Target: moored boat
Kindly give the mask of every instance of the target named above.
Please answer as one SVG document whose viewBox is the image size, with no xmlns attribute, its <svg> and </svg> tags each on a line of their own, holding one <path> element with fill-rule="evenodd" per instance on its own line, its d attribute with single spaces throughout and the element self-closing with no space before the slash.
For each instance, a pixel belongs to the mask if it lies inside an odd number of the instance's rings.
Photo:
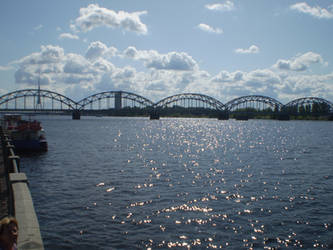
<svg viewBox="0 0 333 250">
<path fill-rule="evenodd" d="M 19 151 L 23 151 L 30 152 L 37 151 L 44 152 L 48 150 L 48 147 L 44 129 L 42 127 L 40 122 L 35 120 L 23 120 L 21 115 L 13 114 L 6 114 L 3 116 L 2 125 L 3 129 L 7 131 L 11 138 L 15 147 L 15 150 Z"/>
</svg>

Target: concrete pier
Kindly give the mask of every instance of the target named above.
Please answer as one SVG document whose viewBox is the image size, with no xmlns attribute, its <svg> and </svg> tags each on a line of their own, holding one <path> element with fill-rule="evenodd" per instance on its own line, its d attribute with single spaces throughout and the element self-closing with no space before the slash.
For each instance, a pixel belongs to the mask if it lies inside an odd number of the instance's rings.
<svg viewBox="0 0 333 250">
<path fill-rule="evenodd" d="M 18 249 L 22 250 L 31 250 L 33 249 L 40 250 L 44 249 L 43 243 L 40 232 L 38 220 L 34 208 L 32 198 L 30 192 L 27 178 L 25 174 L 19 172 L 19 157 L 15 155 L 14 148 L 9 137 L 4 132 L 0 126 L 0 135 L 1 139 L 0 148 L 0 185 L 1 203 L 0 218 L 8 216 L 13 216 L 17 219 L 19 227 L 18 245 Z"/>
<path fill-rule="evenodd" d="M 9 187 L 10 189 L 9 183 L 8 172 L 5 166 L 4 159 L 2 144 L 1 142 L 0 145 L 0 218 L 9 215 L 10 205 L 10 198 Z"/>
</svg>

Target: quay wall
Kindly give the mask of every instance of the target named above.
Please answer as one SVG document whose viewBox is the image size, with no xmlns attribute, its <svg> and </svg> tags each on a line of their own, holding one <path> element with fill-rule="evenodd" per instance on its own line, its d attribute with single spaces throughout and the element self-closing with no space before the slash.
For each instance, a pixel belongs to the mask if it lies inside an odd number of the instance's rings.
<svg viewBox="0 0 333 250">
<path fill-rule="evenodd" d="M 19 250 L 43 250 L 44 248 L 37 217 L 33 204 L 33 203 L 29 188 L 28 180 L 25 174 L 20 172 L 19 163 L 19 157 L 15 153 L 14 148 L 9 137 L 4 130 L 0 126 L 0 137 L 1 141 L 0 146 L 0 191 L 1 197 L 0 201 L 1 203 L 0 218 L 8 216 L 12 216 L 17 219 L 19 227 L 19 232 L 17 245 Z"/>
</svg>

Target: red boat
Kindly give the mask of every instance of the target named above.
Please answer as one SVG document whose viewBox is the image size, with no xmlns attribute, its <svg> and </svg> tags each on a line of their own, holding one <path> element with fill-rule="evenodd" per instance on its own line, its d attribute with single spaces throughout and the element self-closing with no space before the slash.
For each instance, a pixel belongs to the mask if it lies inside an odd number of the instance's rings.
<svg viewBox="0 0 333 250">
<path fill-rule="evenodd" d="M 4 130 L 6 130 L 9 134 L 17 151 L 39 151 L 44 152 L 48 150 L 48 148 L 44 130 L 42 127 L 40 122 L 35 120 L 31 121 L 32 120 L 22 120 L 21 115 L 11 114 L 4 114 L 2 124 Z"/>
</svg>

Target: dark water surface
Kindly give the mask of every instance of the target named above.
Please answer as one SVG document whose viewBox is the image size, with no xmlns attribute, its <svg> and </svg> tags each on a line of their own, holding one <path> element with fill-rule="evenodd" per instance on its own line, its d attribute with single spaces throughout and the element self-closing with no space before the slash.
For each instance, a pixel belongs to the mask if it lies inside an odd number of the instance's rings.
<svg viewBox="0 0 333 250">
<path fill-rule="evenodd" d="M 214 248 L 245 249 L 300 248 L 308 249 L 333 246 L 333 122 L 293 121 L 283 122 L 266 120 L 234 121 L 220 121 L 213 119 L 162 119 L 158 121 L 151 121 L 146 118 L 83 117 L 79 122 L 63 116 L 40 116 L 46 132 L 50 150 L 45 154 L 21 158 L 21 170 L 27 174 L 46 249 L 141 249 L 176 248 L 191 249 Z"/>
</svg>

